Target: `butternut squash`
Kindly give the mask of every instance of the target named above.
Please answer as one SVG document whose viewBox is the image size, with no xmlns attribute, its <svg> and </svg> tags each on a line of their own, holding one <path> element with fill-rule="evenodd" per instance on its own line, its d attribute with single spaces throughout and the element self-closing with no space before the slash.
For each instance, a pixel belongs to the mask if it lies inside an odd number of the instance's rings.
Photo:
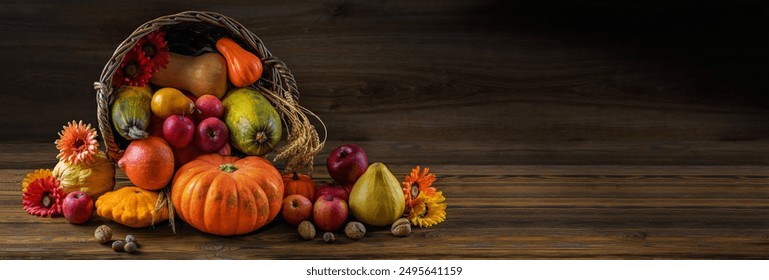
<svg viewBox="0 0 769 280">
<path fill-rule="evenodd" d="M 181 55 L 173 53 L 169 53 L 169 62 L 166 68 L 158 71 L 151 77 L 150 82 L 158 86 L 165 87 L 170 87 L 188 91 L 197 97 L 208 94 L 213 95 L 221 99 L 227 91 L 227 64 L 225 58 L 221 55 L 217 53 L 208 53 L 195 57 Z"/>
</svg>

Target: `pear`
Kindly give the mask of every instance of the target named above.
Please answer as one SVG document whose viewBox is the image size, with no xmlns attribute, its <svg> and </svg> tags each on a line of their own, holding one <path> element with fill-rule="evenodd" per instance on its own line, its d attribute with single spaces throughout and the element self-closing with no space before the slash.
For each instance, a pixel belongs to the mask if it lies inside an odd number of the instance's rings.
<svg viewBox="0 0 769 280">
<path fill-rule="evenodd" d="M 358 221 L 374 226 L 388 226 L 401 217 L 405 209 L 405 200 L 401 185 L 396 178 L 383 163 L 377 162 L 370 165 L 360 178 L 358 178 L 349 197 L 349 206 L 352 213 Z"/>
</svg>

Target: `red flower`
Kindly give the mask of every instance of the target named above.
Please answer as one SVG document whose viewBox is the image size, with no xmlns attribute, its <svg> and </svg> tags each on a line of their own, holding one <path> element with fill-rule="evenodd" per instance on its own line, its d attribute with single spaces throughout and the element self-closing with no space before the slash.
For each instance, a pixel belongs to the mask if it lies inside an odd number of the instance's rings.
<svg viewBox="0 0 769 280">
<path fill-rule="evenodd" d="M 153 66 L 150 58 L 146 57 L 139 47 L 139 44 L 126 53 L 119 67 L 113 77 L 113 86 L 118 87 L 123 85 L 138 86 L 144 86 L 148 83 L 152 73 Z"/>
<path fill-rule="evenodd" d="M 152 68 L 151 72 L 154 73 L 161 69 L 165 68 L 169 62 L 169 56 L 167 46 L 167 42 L 164 40 L 165 32 L 157 30 L 142 38 L 136 45 L 143 51 L 144 56 L 150 58 L 152 64 Z"/>
<path fill-rule="evenodd" d="M 36 180 L 30 183 L 26 190 L 23 193 L 22 198 L 24 210 L 32 215 L 42 216 L 40 217 L 46 216 L 50 217 L 62 214 L 62 204 L 66 195 L 60 187 L 59 180 L 52 176 L 45 178 Z"/>
</svg>

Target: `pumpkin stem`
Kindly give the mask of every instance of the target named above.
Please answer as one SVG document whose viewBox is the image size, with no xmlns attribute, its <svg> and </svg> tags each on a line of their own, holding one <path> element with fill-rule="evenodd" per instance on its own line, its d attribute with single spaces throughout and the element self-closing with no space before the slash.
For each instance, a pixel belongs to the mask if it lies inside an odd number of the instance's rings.
<svg viewBox="0 0 769 280">
<path fill-rule="evenodd" d="M 294 170 L 292 180 L 299 180 L 298 173 L 299 172 L 295 171 Z"/>
<path fill-rule="evenodd" d="M 226 163 L 219 166 L 219 169 L 222 171 L 229 173 L 231 173 L 237 170 L 238 168 L 234 165 L 230 163 Z"/>
</svg>

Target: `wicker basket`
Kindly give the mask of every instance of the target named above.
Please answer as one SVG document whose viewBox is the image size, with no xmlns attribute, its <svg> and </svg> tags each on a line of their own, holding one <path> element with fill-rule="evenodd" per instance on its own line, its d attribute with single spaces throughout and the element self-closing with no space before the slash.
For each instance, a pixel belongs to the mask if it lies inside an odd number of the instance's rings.
<svg viewBox="0 0 769 280">
<path fill-rule="evenodd" d="M 143 36 L 164 27 L 170 51 L 191 55 L 213 50 L 216 39 L 227 36 L 238 42 L 241 46 L 257 55 L 263 62 L 264 70 L 261 79 L 250 86 L 261 91 L 274 106 L 279 113 L 283 123 L 286 134 L 285 142 L 274 151 L 273 162 L 285 161 L 284 171 L 296 171 L 311 172 L 313 164 L 313 158 L 322 148 L 325 142 L 325 126 L 318 116 L 298 104 L 297 100 L 299 96 L 295 79 L 283 62 L 272 55 L 266 48 L 261 40 L 242 25 L 229 17 L 212 12 L 188 11 L 160 17 L 142 24 L 126 39 L 119 45 L 102 71 L 99 81 L 93 84 L 97 94 L 97 115 L 99 128 L 106 148 L 107 156 L 113 161 L 120 159 L 128 143 L 114 133 L 112 127 L 110 108 L 113 101 L 113 92 L 112 79 L 124 56 Z M 320 139 L 308 116 L 315 118 L 323 127 L 324 140 Z"/>
</svg>

